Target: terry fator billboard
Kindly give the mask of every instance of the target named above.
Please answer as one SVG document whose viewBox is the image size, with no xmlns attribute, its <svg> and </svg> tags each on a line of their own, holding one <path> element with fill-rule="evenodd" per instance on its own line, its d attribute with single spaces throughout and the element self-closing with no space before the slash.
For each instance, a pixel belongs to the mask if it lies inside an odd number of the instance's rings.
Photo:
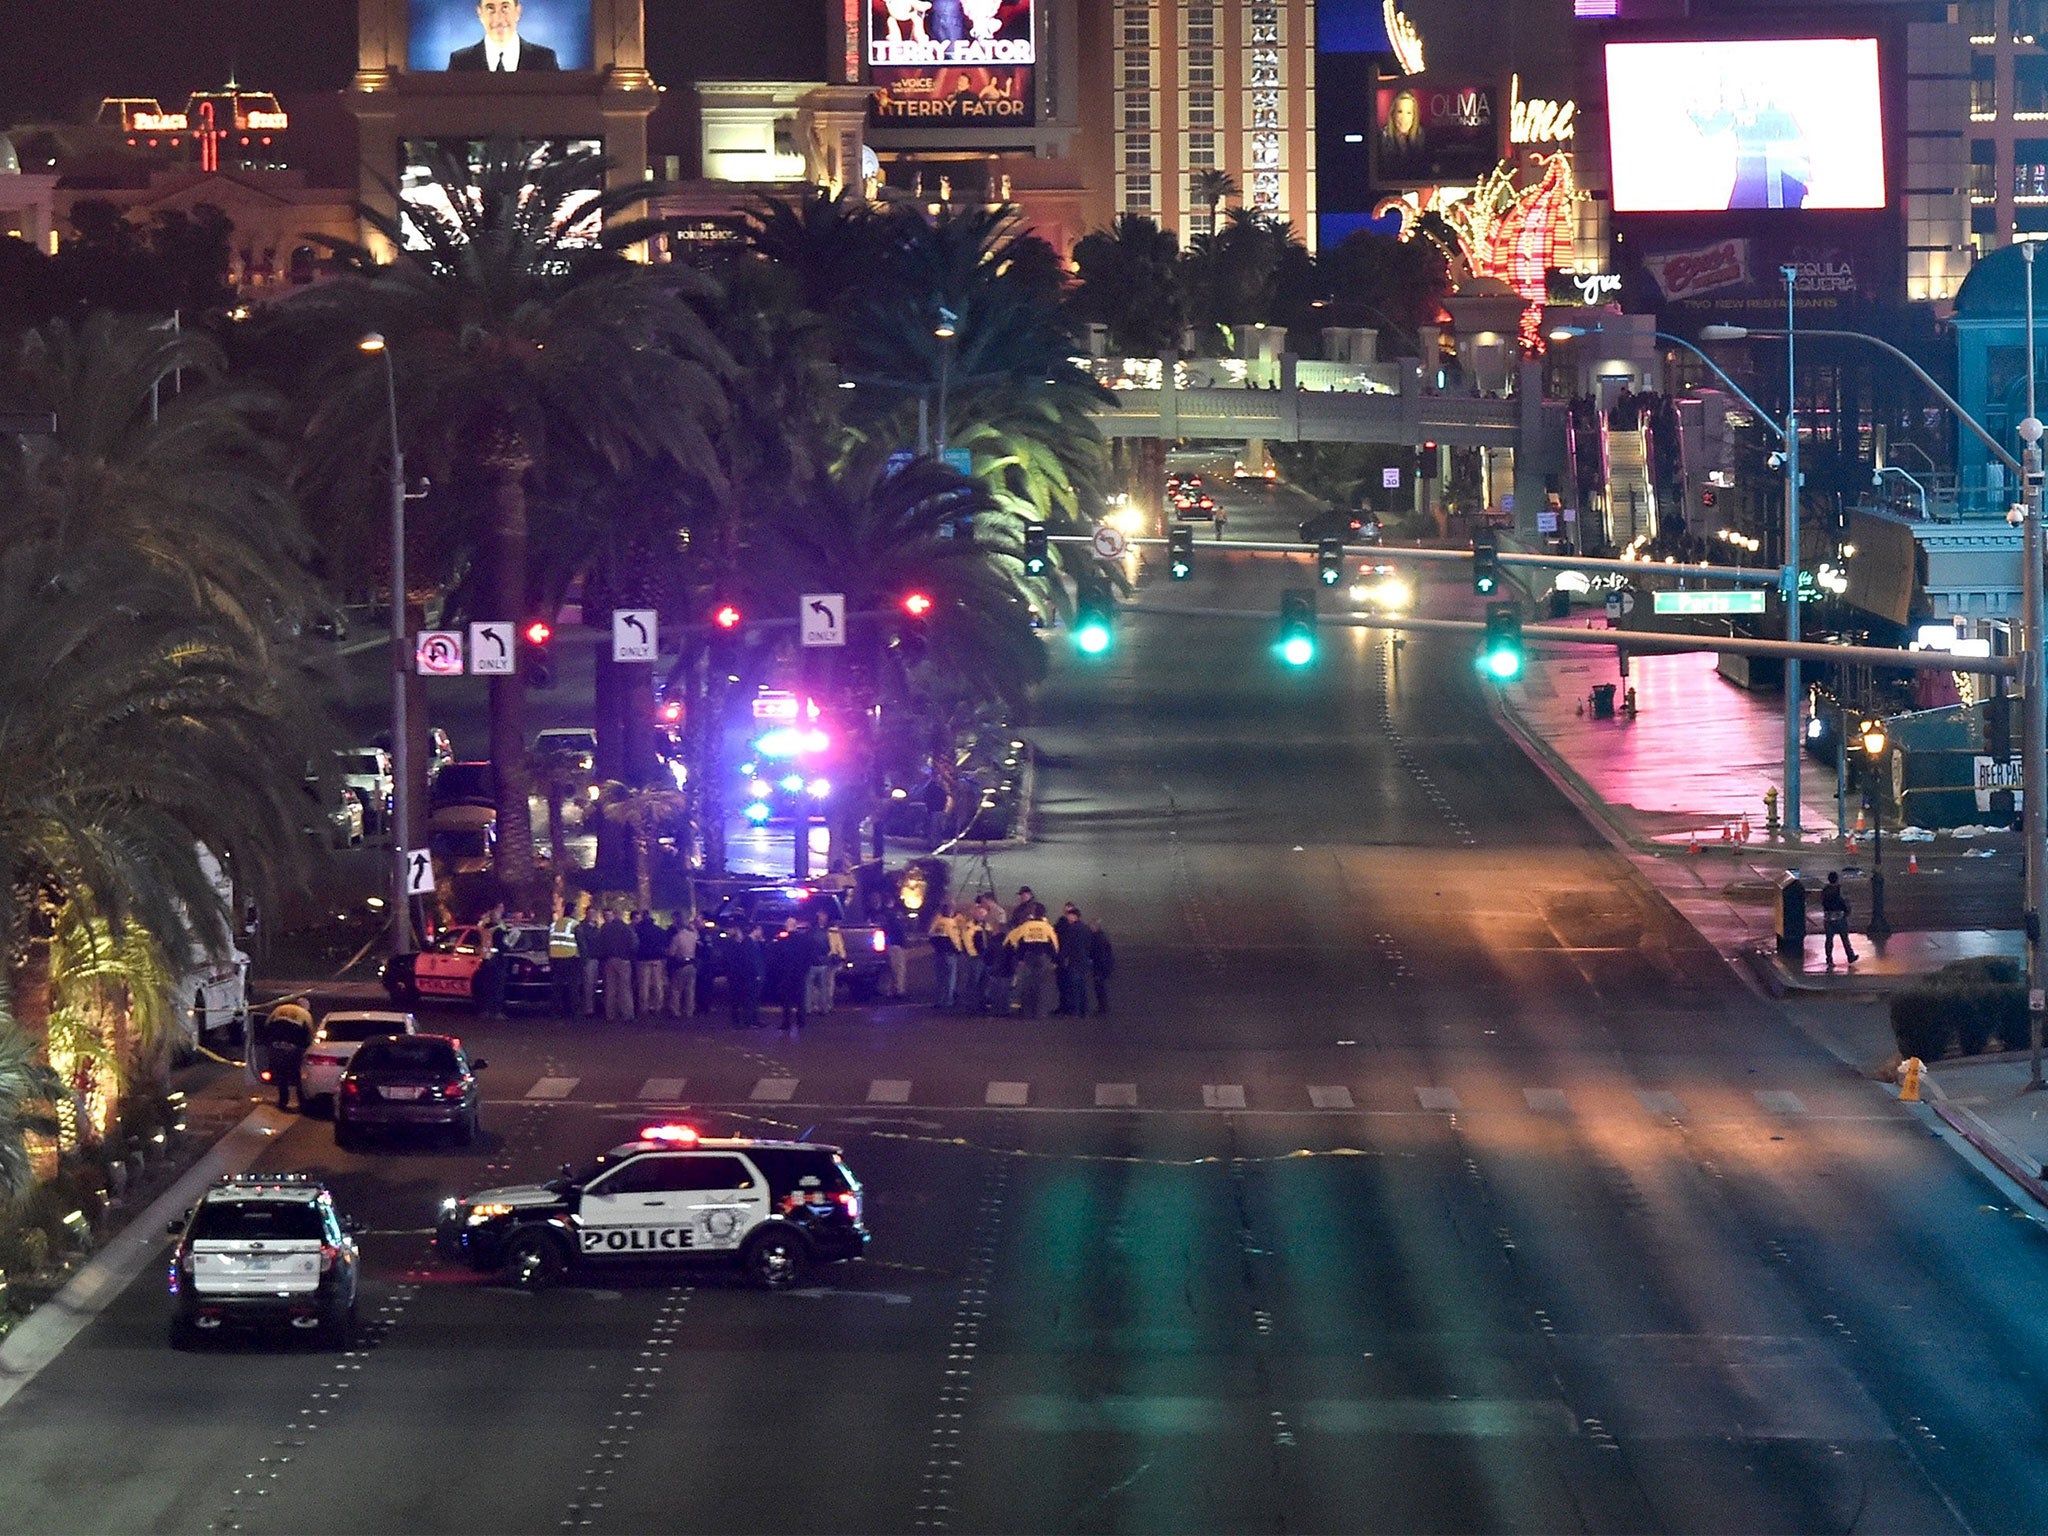
<svg viewBox="0 0 2048 1536">
<path fill-rule="evenodd" d="M 1035 22 L 1033 0 L 868 0 L 867 59 L 872 87 L 871 120 L 879 125 L 984 126 L 1028 126 L 1034 122 Z"/>
</svg>

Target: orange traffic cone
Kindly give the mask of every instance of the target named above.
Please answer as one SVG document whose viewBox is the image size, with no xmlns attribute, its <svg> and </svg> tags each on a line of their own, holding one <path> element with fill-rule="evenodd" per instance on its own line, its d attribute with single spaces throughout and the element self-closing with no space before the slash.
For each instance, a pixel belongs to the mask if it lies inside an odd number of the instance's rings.
<svg viewBox="0 0 2048 1536">
<path fill-rule="evenodd" d="M 1858 842 L 1856 833 L 1853 829 L 1846 837 L 1845 848 L 1846 853 L 1855 854 L 1858 850 Z"/>
<path fill-rule="evenodd" d="M 1721 843 L 1726 844 L 1733 844 L 1733 824 L 1724 823 L 1721 832 Z"/>
<path fill-rule="evenodd" d="M 1863 809 L 1859 808 L 1856 820 L 1856 831 L 1861 832 L 1867 829 L 1866 824 L 1865 813 Z"/>
<path fill-rule="evenodd" d="M 1689 835 L 1688 855 L 1698 855 L 1701 851 L 1697 833 L 1696 831 Z"/>
<path fill-rule="evenodd" d="M 1908 875 L 1920 873 L 1916 854 L 1909 853 L 1907 871 Z"/>
<path fill-rule="evenodd" d="M 1752 831 L 1750 819 L 1746 815 L 1741 819 L 1738 841 L 1745 844 L 1751 839 Z"/>
</svg>

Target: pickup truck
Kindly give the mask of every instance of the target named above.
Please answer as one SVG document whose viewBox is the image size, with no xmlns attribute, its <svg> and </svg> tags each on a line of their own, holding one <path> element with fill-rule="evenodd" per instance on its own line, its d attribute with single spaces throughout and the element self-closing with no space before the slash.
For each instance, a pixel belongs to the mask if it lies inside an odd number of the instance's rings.
<svg viewBox="0 0 2048 1536">
<path fill-rule="evenodd" d="M 892 993 L 887 932 L 879 926 L 848 921 L 844 902 L 838 892 L 793 885 L 750 887 L 725 892 L 708 905 L 707 927 L 723 932 L 749 922 L 760 924 L 767 939 L 793 913 L 803 924 L 813 921 L 812 914 L 822 907 L 842 936 L 846 958 L 842 971 L 849 993 L 858 998 Z"/>
</svg>

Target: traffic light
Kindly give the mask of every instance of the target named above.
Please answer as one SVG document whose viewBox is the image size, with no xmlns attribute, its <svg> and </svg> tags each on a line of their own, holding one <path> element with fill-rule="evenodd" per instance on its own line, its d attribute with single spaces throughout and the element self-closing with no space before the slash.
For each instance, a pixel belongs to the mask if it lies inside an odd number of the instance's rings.
<svg viewBox="0 0 2048 1536">
<path fill-rule="evenodd" d="M 1474 594 L 1485 597 L 1492 597 L 1498 592 L 1501 580 L 1501 572 L 1495 536 L 1491 530 L 1484 530 L 1474 534 L 1472 576 Z"/>
<path fill-rule="evenodd" d="M 549 688 L 553 682 L 552 656 L 549 646 L 552 636 L 552 626 L 544 619 L 532 619 L 521 627 L 518 643 L 518 671 L 531 687 Z"/>
<path fill-rule="evenodd" d="M 1112 617 L 1109 602 L 1103 597 L 1084 594 L 1078 597 L 1073 636 L 1077 649 L 1087 656 L 1099 656 L 1109 651 L 1112 640 Z"/>
<path fill-rule="evenodd" d="M 1438 446 L 1435 441 L 1425 441 L 1418 450 L 1416 474 L 1419 479 L 1430 480 L 1438 478 L 1440 465 L 1439 461 Z"/>
<path fill-rule="evenodd" d="M 930 595 L 921 591 L 914 591 L 904 596 L 899 605 L 906 616 L 916 620 L 923 620 L 934 610 L 934 600 Z"/>
<path fill-rule="evenodd" d="M 744 616 L 741 609 L 730 601 L 717 604 L 711 613 L 711 622 L 717 630 L 729 635 L 736 633 L 744 623 Z"/>
<path fill-rule="evenodd" d="M 745 615 L 738 605 L 730 601 L 722 601 L 714 604 L 709 616 L 711 626 L 708 653 L 712 665 L 729 673 L 736 663 Z"/>
<path fill-rule="evenodd" d="M 1509 681 L 1519 677 L 1523 664 L 1522 617 L 1519 602 L 1496 602 L 1487 604 L 1485 638 L 1479 661 L 1483 674 L 1497 681 Z"/>
<path fill-rule="evenodd" d="M 1025 571 L 1030 576 L 1043 576 L 1049 568 L 1049 550 L 1047 530 L 1042 522 L 1028 522 L 1025 526 L 1023 535 Z"/>
<path fill-rule="evenodd" d="M 907 621 L 898 628 L 897 647 L 905 664 L 915 664 L 927 655 L 926 621 L 935 609 L 934 599 L 923 590 L 914 590 L 900 599 L 899 608 Z"/>
<path fill-rule="evenodd" d="M 1336 537 L 1325 537 L 1317 541 L 1317 575 L 1321 584 L 1327 587 L 1335 587 L 1342 579 L 1343 539 Z"/>
<path fill-rule="evenodd" d="M 1169 576 L 1173 581 L 1185 581 L 1191 579 L 1193 572 L 1194 544 L 1194 530 L 1189 525 L 1177 523 L 1169 529 Z"/>
<path fill-rule="evenodd" d="M 1290 667 L 1305 667 L 1315 660 L 1316 653 L 1316 600 L 1313 592 L 1289 590 L 1282 594 L 1280 633 L 1276 649 L 1281 659 Z"/>
</svg>

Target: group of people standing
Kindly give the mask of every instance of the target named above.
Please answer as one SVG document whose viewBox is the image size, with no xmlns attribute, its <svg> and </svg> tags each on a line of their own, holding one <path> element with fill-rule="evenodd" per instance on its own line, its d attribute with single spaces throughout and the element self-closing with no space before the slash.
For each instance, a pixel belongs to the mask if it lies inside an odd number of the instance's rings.
<svg viewBox="0 0 2048 1536">
<path fill-rule="evenodd" d="M 551 968 L 558 1012 L 594 1017 L 601 1002 L 607 1021 L 692 1017 L 698 1008 L 698 929 L 682 911 L 673 912 L 665 925 L 650 911 L 617 912 L 590 902 L 579 915 L 560 914 L 550 932 Z"/>
<path fill-rule="evenodd" d="M 1087 921 L 1074 903 L 1066 903 L 1055 923 L 1029 887 L 1021 887 L 1007 911 L 992 893 L 984 893 L 958 911 L 945 903 L 930 924 L 929 938 L 936 962 L 935 1007 L 941 1010 L 1003 1015 L 1015 1010 L 1029 1018 L 1109 1012 L 1108 986 L 1116 960 L 1110 938 L 1099 924 Z"/>
</svg>

